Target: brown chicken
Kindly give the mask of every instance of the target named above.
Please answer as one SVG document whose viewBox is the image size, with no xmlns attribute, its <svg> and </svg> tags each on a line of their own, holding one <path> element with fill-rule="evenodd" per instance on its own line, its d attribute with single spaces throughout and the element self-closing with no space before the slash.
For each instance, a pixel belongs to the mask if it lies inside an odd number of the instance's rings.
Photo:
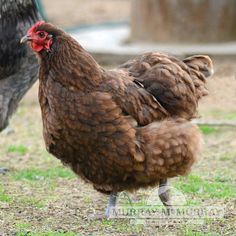
<svg viewBox="0 0 236 236">
<path fill-rule="evenodd" d="M 39 99 L 42 111 L 43 127 L 43 132 L 47 150 L 59 159 L 65 164 L 70 166 L 74 172 L 93 185 L 100 192 L 111 194 L 106 216 L 109 217 L 111 207 L 115 205 L 117 192 L 162 184 L 166 185 L 167 178 L 187 174 L 198 157 L 201 141 L 201 136 L 197 128 L 186 120 L 195 116 L 198 100 L 207 93 L 205 86 L 206 78 L 212 73 L 212 62 L 208 56 L 196 56 L 188 58 L 183 61 L 167 55 L 156 53 L 148 53 L 128 62 L 114 70 L 106 70 L 99 66 L 89 53 L 84 50 L 75 40 L 61 30 L 50 24 L 38 21 L 28 32 L 21 42 L 30 42 L 31 49 L 36 52 L 40 61 L 39 84 Z M 168 196 L 160 194 L 161 200 L 168 206 Z"/>
</svg>

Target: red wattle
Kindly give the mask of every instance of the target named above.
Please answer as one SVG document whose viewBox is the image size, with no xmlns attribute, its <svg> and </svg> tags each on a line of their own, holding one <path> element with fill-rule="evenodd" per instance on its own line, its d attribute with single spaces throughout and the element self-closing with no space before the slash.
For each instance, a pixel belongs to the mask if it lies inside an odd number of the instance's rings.
<svg viewBox="0 0 236 236">
<path fill-rule="evenodd" d="M 31 42 L 31 48 L 36 52 L 40 52 L 43 48 L 43 46 L 41 45 L 39 45 L 33 42 Z"/>
</svg>

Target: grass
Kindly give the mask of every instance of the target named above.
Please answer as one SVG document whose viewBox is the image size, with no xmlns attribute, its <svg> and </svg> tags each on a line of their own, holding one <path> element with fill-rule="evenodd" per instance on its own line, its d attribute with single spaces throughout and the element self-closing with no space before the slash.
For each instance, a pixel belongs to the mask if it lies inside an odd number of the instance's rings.
<svg viewBox="0 0 236 236">
<path fill-rule="evenodd" d="M 200 129 L 204 135 L 209 135 L 214 134 L 220 130 L 218 128 L 206 125 L 200 125 Z"/>
<path fill-rule="evenodd" d="M 23 145 L 9 145 L 7 148 L 7 153 L 15 153 L 20 155 L 24 155 L 28 152 L 28 148 Z"/>
<path fill-rule="evenodd" d="M 5 193 L 5 190 L 3 186 L 1 184 L 0 187 L 0 202 L 4 202 L 8 203 L 12 201 L 12 197 L 9 195 Z"/>
<path fill-rule="evenodd" d="M 26 207 L 41 208 L 45 207 L 46 206 L 46 202 L 42 202 L 44 201 L 38 199 L 34 197 L 20 197 L 22 198 L 18 199 L 17 203 L 19 203 Z"/>
<path fill-rule="evenodd" d="M 16 172 L 13 176 L 14 179 L 17 180 L 22 180 L 37 181 L 50 179 L 63 178 L 70 179 L 75 177 L 75 176 L 71 170 L 61 166 L 62 167 L 58 167 L 47 169 L 38 169 L 34 168 L 30 169 L 25 169 L 21 171 Z"/>
<path fill-rule="evenodd" d="M 195 231 L 197 230 L 192 230 L 187 228 L 187 229 L 184 230 L 183 233 L 184 236 L 219 236 L 221 235 L 215 232 L 211 232 L 205 233 Z"/>
<path fill-rule="evenodd" d="M 15 225 L 16 229 L 23 230 L 30 228 L 32 225 L 31 223 L 27 222 L 17 222 Z"/>
<path fill-rule="evenodd" d="M 16 236 L 80 236 L 80 234 L 78 234 L 71 232 L 63 233 L 65 232 L 54 232 L 50 231 L 42 233 L 40 232 L 29 232 L 25 231 L 27 232 L 20 232 L 16 233 Z"/>
<path fill-rule="evenodd" d="M 236 112 L 232 112 L 230 113 L 224 114 L 224 119 L 229 120 L 236 120 Z"/>
<path fill-rule="evenodd" d="M 101 221 L 97 221 L 96 224 L 98 227 L 102 227 L 104 230 L 116 228 L 120 234 L 124 233 L 129 234 L 134 233 L 138 234 L 142 232 L 143 226 L 141 225 L 136 225 L 132 224 L 128 225 L 127 224 L 126 222 L 120 222 L 104 219 Z"/>
<path fill-rule="evenodd" d="M 205 221 L 203 225 L 191 225 L 183 223 L 178 224 L 162 225 L 158 223 L 150 224 L 132 224 L 128 219 L 120 219 L 106 220 L 90 218 L 89 213 L 94 211 L 96 215 L 103 215 L 107 202 L 107 196 L 102 195 L 95 191 L 92 186 L 77 178 L 69 168 L 63 166 L 60 161 L 50 155 L 46 152 L 43 140 L 40 110 L 37 104 L 35 96 L 37 92 L 33 89 L 33 99 L 26 98 L 17 113 L 12 120 L 11 125 L 16 133 L 9 135 L 0 134 L 0 166 L 8 167 L 10 171 L 6 176 L 0 176 L 0 205 L 4 207 L 0 209 L 0 234 L 24 236 L 64 236 L 87 235 L 96 236 L 117 235 L 121 236 L 136 235 L 156 235 L 197 236 L 234 235 L 236 231 L 235 192 L 234 187 L 236 183 L 235 168 L 235 130 L 208 126 L 200 126 L 206 140 L 201 162 L 193 170 L 190 176 L 171 180 L 170 184 L 186 196 L 187 206 L 224 206 L 226 214 L 225 218 Z M 137 205 L 142 205 L 153 190 L 152 188 L 140 191 L 136 194 L 128 194 L 134 201 L 138 199 Z M 128 198 L 123 196 L 124 202 L 128 204 Z M 234 115 L 232 114 L 227 117 L 233 119 Z M 4 224 L 1 219 L 4 218 Z"/>
<path fill-rule="evenodd" d="M 181 180 L 176 183 L 175 182 L 175 187 L 179 189 L 185 193 L 189 193 L 194 194 L 194 193 L 199 194 L 203 197 L 203 196 L 207 198 L 220 198 L 224 199 L 235 198 L 236 196 L 235 188 L 231 185 L 228 183 L 224 183 L 221 181 L 217 181 L 216 179 L 211 181 L 207 181 L 196 175 L 191 175 L 187 178 L 181 178 L 179 179 Z"/>
<path fill-rule="evenodd" d="M 220 161 L 230 161 L 236 158 L 236 153 L 232 152 L 233 153 L 226 153 L 224 154 L 220 157 Z"/>
</svg>

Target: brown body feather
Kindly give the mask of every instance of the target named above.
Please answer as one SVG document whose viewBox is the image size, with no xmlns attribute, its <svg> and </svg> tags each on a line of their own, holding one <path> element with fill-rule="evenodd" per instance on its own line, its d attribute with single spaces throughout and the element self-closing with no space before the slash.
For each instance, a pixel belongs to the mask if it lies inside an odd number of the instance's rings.
<svg viewBox="0 0 236 236">
<path fill-rule="evenodd" d="M 87 181 L 91 182 L 97 190 L 106 193 L 114 191 L 131 190 L 157 184 L 160 179 L 183 175 L 189 172 L 198 155 L 201 144 L 201 136 L 197 128 L 185 120 L 192 118 L 196 111 L 198 99 L 205 95 L 205 76 L 201 68 L 201 58 L 186 59 L 186 63 L 170 56 L 156 53 L 149 53 L 126 63 L 115 70 L 106 71 L 98 65 L 95 61 L 77 42 L 60 30 L 48 24 L 44 24 L 38 30 L 44 30 L 53 35 L 55 41 L 50 52 L 43 51 L 40 55 L 41 65 L 39 78 L 40 82 L 39 97 L 42 113 L 45 143 L 48 151 L 58 158 L 65 164 L 71 166 L 74 172 Z M 211 60 L 203 56 L 204 60 Z"/>
</svg>

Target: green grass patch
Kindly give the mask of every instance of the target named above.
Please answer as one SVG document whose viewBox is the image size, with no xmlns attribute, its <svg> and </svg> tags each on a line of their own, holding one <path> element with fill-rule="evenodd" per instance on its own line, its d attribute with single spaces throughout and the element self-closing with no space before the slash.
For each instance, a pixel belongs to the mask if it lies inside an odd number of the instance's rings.
<svg viewBox="0 0 236 236">
<path fill-rule="evenodd" d="M 180 178 L 178 182 L 176 184 L 175 182 L 175 187 L 185 193 L 189 193 L 198 194 L 204 197 L 215 198 L 225 199 L 232 198 L 236 196 L 235 187 L 230 185 L 229 183 L 224 183 L 221 181 L 206 181 L 201 178 L 201 177 L 195 175 L 191 175 L 187 178 Z"/>
<path fill-rule="evenodd" d="M 232 160 L 236 157 L 236 153 L 227 153 L 223 154 L 220 158 L 220 161 L 227 161 Z"/>
<path fill-rule="evenodd" d="M 208 135 L 213 134 L 217 132 L 218 132 L 219 129 L 218 128 L 206 125 L 200 125 L 200 127 L 199 125 L 200 129 L 204 135 Z"/>
<path fill-rule="evenodd" d="M 24 205 L 24 206 L 28 206 L 32 207 L 39 208 L 39 209 L 45 207 L 46 205 L 46 203 L 41 200 L 37 199 L 33 197 L 22 197 L 18 199 L 18 203 L 20 203 Z"/>
<path fill-rule="evenodd" d="M 86 196 L 88 195 L 84 196 L 84 199 L 83 200 L 85 204 L 90 204 L 94 201 L 93 200 L 91 196 Z"/>
<path fill-rule="evenodd" d="M 7 153 L 16 153 L 20 155 L 24 155 L 28 152 L 28 148 L 23 145 L 11 145 L 7 147 Z"/>
<path fill-rule="evenodd" d="M 213 232 L 211 233 L 212 232 L 207 233 L 201 232 L 197 232 L 193 230 L 189 229 L 185 229 L 182 233 L 184 233 L 181 235 L 188 236 L 220 236 L 220 234 L 214 233 Z"/>
<path fill-rule="evenodd" d="M 17 222 L 15 225 L 16 229 L 23 230 L 29 229 L 32 225 L 30 223 L 26 222 Z"/>
<path fill-rule="evenodd" d="M 229 173 L 225 171 L 226 172 L 222 172 L 218 171 L 218 173 L 217 171 L 214 177 L 214 181 L 219 182 L 225 182 L 232 183 L 232 177 Z"/>
<path fill-rule="evenodd" d="M 139 224 L 136 225 L 132 224 L 131 225 L 126 223 L 119 222 L 117 223 L 116 221 L 115 228 L 116 226 L 116 231 L 118 231 L 120 233 L 132 235 L 140 235 L 140 234 L 143 230 L 143 226 Z"/>
<path fill-rule="evenodd" d="M 104 219 L 101 221 L 96 221 L 95 224 L 98 227 L 102 227 L 104 231 L 105 229 L 106 231 L 109 230 L 114 231 L 118 234 L 122 233 L 123 236 L 123 232 L 124 233 L 128 235 L 132 235 L 137 234 L 139 235 L 143 230 L 143 225 L 137 224 L 138 225 L 126 223 L 124 222 L 120 222 L 116 220 L 110 220 Z"/>
<path fill-rule="evenodd" d="M 7 194 L 6 194 L 3 186 L 1 184 L 0 186 L 0 202 L 11 202 L 12 201 L 12 197 L 11 197 Z"/>
<path fill-rule="evenodd" d="M 236 120 L 236 112 L 231 112 L 223 115 L 225 116 L 223 118 L 227 120 Z"/>
<path fill-rule="evenodd" d="M 16 233 L 16 236 L 78 236 L 81 235 L 76 233 L 70 232 L 65 233 L 63 232 L 55 232 L 49 231 L 47 232 L 20 232 Z"/>
<path fill-rule="evenodd" d="M 12 177 L 16 180 L 23 180 L 36 181 L 59 178 L 63 178 L 70 179 L 75 177 L 75 175 L 71 170 L 67 168 L 62 166 L 63 167 L 57 167 L 49 169 L 26 169 L 23 170 L 15 173 Z"/>
<path fill-rule="evenodd" d="M 197 206 L 201 205 L 202 202 L 198 200 L 191 199 L 187 199 L 186 202 L 186 206 Z"/>
<path fill-rule="evenodd" d="M 208 230 L 207 232 L 203 232 L 205 231 L 201 229 L 196 225 L 190 224 L 185 224 L 183 225 L 182 225 L 178 235 L 189 236 L 220 236 L 220 234 Z M 207 222 L 206 220 L 205 223 Z"/>
</svg>

